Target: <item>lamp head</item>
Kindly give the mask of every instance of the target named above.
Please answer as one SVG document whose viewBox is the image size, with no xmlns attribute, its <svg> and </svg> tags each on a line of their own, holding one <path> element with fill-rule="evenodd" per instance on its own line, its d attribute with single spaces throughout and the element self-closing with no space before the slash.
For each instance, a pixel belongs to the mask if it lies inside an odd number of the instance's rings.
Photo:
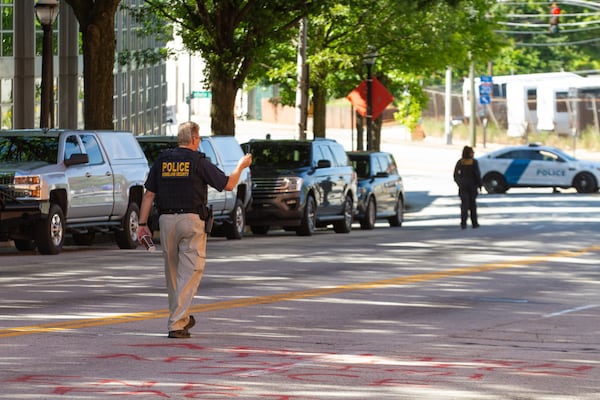
<svg viewBox="0 0 600 400">
<path fill-rule="evenodd" d="M 363 60 L 364 64 L 368 65 L 372 65 L 371 66 L 375 64 L 378 53 L 377 49 L 374 46 L 370 45 L 366 48 L 368 49 L 367 53 L 363 55 Z"/>
<path fill-rule="evenodd" d="M 57 17 L 59 8 L 58 1 L 56 0 L 38 0 L 35 5 L 35 9 L 37 18 L 41 25 L 44 26 L 52 25 Z"/>
</svg>

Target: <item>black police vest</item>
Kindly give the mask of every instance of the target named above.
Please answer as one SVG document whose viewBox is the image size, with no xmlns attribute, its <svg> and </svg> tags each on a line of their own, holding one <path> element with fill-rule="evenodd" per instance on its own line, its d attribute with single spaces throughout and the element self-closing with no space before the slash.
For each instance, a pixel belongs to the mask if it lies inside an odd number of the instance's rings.
<svg viewBox="0 0 600 400">
<path fill-rule="evenodd" d="M 160 213 L 187 212 L 192 212 L 201 213 L 206 206 L 207 198 L 207 188 L 206 184 L 202 179 L 200 171 L 202 161 L 205 158 L 203 153 L 183 148 L 177 148 L 164 151 L 157 161 L 160 170 L 158 174 L 158 190 L 156 198 L 156 203 Z"/>
</svg>

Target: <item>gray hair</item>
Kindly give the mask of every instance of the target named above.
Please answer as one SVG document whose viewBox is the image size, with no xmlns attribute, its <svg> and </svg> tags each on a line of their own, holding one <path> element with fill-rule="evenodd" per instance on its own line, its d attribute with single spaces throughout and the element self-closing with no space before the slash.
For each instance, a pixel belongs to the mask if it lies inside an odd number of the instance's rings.
<svg viewBox="0 0 600 400">
<path fill-rule="evenodd" d="M 197 123 L 190 121 L 179 124 L 178 133 L 177 137 L 179 145 L 184 146 L 191 145 L 192 141 L 195 136 L 199 136 L 199 126 Z"/>
</svg>

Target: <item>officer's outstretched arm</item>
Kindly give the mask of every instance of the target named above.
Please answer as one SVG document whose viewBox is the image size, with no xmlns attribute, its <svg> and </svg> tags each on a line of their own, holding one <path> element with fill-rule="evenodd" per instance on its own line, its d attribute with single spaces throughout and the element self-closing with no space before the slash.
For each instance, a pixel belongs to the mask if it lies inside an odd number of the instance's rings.
<svg viewBox="0 0 600 400">
<path fill-rule="evenodd" d="M 223 190 L 231 191 L 235 188 L 240 178 L 241 173 L 245 168 L 249 167 L 252 161 L 252 157 L 251 154 L 245 154 L 239 161 L 236 167 L 231 173 L 228 178 L 228 180 Z"/>
</svg>

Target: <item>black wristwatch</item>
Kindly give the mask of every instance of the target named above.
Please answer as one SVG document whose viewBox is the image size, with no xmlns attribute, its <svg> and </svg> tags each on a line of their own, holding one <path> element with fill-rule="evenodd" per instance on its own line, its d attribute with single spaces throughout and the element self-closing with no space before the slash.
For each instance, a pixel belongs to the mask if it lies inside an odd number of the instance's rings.
<svg viewBox="0 0 600 400">
<path fill-rule="evenodd" d="M 147 223 L 139 223 L 138 226 L 147 226 Z"/>
</svg>

